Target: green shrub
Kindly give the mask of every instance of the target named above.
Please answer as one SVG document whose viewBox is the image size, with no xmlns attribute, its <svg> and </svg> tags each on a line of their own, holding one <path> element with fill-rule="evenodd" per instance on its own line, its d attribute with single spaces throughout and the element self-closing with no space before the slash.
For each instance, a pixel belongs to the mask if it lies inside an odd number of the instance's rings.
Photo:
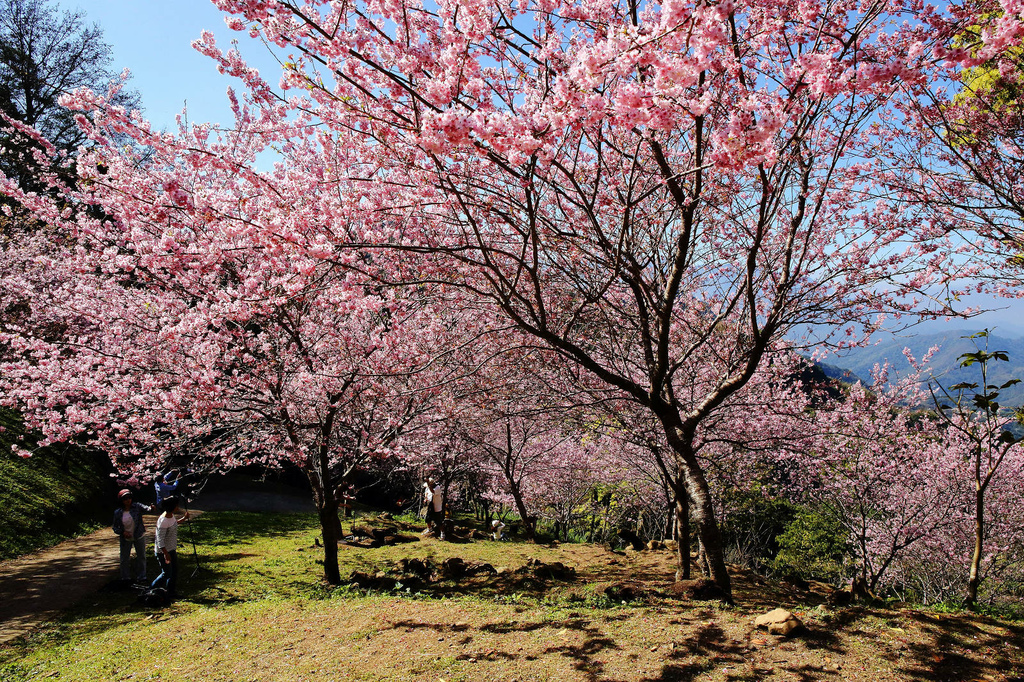
<svg viewBox="0 0 1024 682">
<path fill-rule="evenodd" d="M 777 539 L 779 551 L 772 563 L 773 570 L 779 575 L 798 575 L 805 578 L 813 578 L 838 584 L 847 577 L 847 568 L 845 560 L 848 555 L 847 536 L 846 530 L 835 520 L 810 508 L 801 508 Z"/>
<path fill-rule="evenodd" d="M 722 503 L 724 514 L 721 531 L 728 561 L 744 565 L 755 570 L 767 572 L 779 550 L 778 538 L 795 516 L 797 509 L 791 502 L 764 494 L 762 486 L 758 484 L 747 489 L 730 488 L 722 493 Z"/>
</svg>

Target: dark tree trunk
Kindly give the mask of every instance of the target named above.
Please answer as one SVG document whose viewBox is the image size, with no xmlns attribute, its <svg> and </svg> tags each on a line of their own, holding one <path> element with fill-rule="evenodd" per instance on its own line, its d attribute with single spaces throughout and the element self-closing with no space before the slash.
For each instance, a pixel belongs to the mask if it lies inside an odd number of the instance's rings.
<svg viewBox="0 0 1024 682">
<path fill-rule="evenodd" d="M 323 536 L 324 554 L 324 578 L 330 585 L 339 585 L 341 582 L 338 559 L 338 548 L 340 523 L 337 512 L 338 508 L 333 492 L 329 492 L 322 505 L 318 505 L 318 512 Z"/>
<path fill-rule="evenodd" d="M 535 540 L 535 528 L 531 518 L 528 514 L 524 500 L 518 486 L 509 474 L 506 471 L 505 474 L 514 503 L 522 521 L 522 526 L 528 540 L 532 542 Z"/>
<path fill-rule="evenodd" d="M 665 431 L 668 443 L 675 452 L 684 474 L 689 506 L 690 518 L 695 525 L 707 566 L 707 575 L 732 603 L 731 580 L 724 561 L 724 549 L 714 511 L 713 500 L 706 477 L 693 449 L 696 425 L 685 426 L 675 409 L 663 404 L 657 412 Z"/>
<path fill-rule="evenodd" d="M 683 455 L 683 463 L 686 474 L 686 490 L 689 501 L 690 514 L 699 535 L 709 578 L 732 600 L 731 581 L 724 560 L 724 550 L 714 512 L 713 501 L 707 481 L 697 460 L 690 453 L 689 457 Z"/>
<path fill-rule="evenodd" d="M 305 472 L 313 490 L 323 540 L 324 558 L 324 578 L 328 584 L 337 585 L 341 584 L 338 556 L 338 544 L 340 537 L 341 526 L 338 514 L 338 502 L 335 489 L 328 478 L 329 474 L 322 474 L 314 469 L 307 468 Z M 326 453 L 322 453 L 316 462 L 322 471 L 329 471 Z"/>
<path fill-rule="evenodd" d="M 677 580 L 691 580 L 690 543 L 689 544 L 690 530 L 689 505 L 684 485 L 679 484 L 675 492 L 675 508 L 676 534 L 679 569 L 677 573 Z"/>
</svg>

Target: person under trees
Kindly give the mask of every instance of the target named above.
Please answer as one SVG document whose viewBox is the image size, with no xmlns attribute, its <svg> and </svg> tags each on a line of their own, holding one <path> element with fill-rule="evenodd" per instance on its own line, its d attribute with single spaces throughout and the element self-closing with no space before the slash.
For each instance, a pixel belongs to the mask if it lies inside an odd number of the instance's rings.
<svg viewBox="0 0 1024 682">
<path fill-rule="evenodd" d="M 19 246 L 12 281 L 28 293 L 31 279 L 42 285 L 37 313 L 82 332 L 74 349 L 9 330 L 0 339 L 24 355 L 4 370 L 20 385 L 8 398 L 35 410 L 34 424 L 58 439 L 99 427 L 108 441 L 127 430 L 216 443 L 251 434 L 219 449 L 226 461 L 286 457 L 309 463 L 314 489 L 325 491 L 331 456 L 347 450 L 333 435 L 349 416 L 377 414 L 370 399 L 390 395 L 400 415 L 416 414 L 412 377 L 435 366 L 424 339 L 451 339 L 426 301 L 440 286 L 461 312 L 495 312 L 623 400 L 638 404 L 659 427 L 678 462 L 712 578 L 727 597 L 732 594 L 707 471 L 698 449 L 702 433 L 763 367 L 794 350 L 790 340 L 810 330 L 806 345 L 856 344 L 888 314 L 919 315 L 953 312 L 945 301 L 921 304 L 938 286 L 957 294 L 955 278 L 979 275 L 985 265 L 960 263 L 960 245 L 877 193 L 874 156 L 892 132 L 887 114 L 908 85 L 946 81 L 960 69 L 1019 45 L 1024 26 L 1007 20 L 964 47 L 951 47 L 980 14 L 997 9 L 1018 18 L 1017 0 L 934 9 L 915 2 L 579 3 L 553 1 L 481 4 L 455 0 L 427 8 L 412 0 L 366 4 L 217 0 L 233 29 L 252 32 L 296 55 L 284 64 L 278 93 L 234 50 L 222 51 L 208 32 L 195 45 L 245 85 L 244 102 L 234 100 L 236 130 L 218 136 L 209 125 L 154 136 L 140 118 L 93 93 L 78 91 L 64 102 L 94 119 L 85 127 L 98 146 L 78 159 L 85 189 L 60 188 L 64 200 L 102 208 L 102 217 L 65 217 L 62 206 L 5 182 L 2 191 L 77 242 L 57 256 L 43 240 Z M 104 135 L 125 133 L 158 156 L 146 163 Z M 270 173 L 253 171 L 255 154 L 273 144 L 281 161 Z M 360 430 L 385 448 L 402 418 Z M 130 455 L 154 460 L 155 435 L 141 436 Z M 42 373 L 50 399 L 41 406 L 25 387 Z M 330 493 L 321 492 L 317 508 L 330 510 Z M 125 346 L 142 359 L 124 362 Z"/>
<path fill-rule="evenodd" d="M 650 411 L 682 464 L 695 525 L 707 553 L 712 577 L 727 596 L 731 591 L 706 470 L 694 450 L 699 431 L 780 347 L 781 340 L 808 328 L 839 330 L 813 341 L 841 345 L 878 324 L 878 315 L 949 312 L 945 302 L 923 310 L 920 295 L 967 271 L 945 266 L 956 246 L 903 214 L 896 204 L 874 194 L 873 148 L 888 136 L 884 113 L 907 83 L 939 82 L 975 60 L 970 49 L 951 49 L 952 42 L 987 6 L 953 4 L 941 11 L 912 2 L 603 4 L 558 2 L 477 4 L 455 0 L 427 8 L 414 1 L 366 4 L 216 1 L 233 29 L 252 32 L 294 53 L 281 76 L 293 106 L 334 132 L 348 149 L 358 146 L 361 164 L 348 172 L 366 182 L 357 204 L 394 228 L 384 238 L 374 226 L 349 237 L 348 248 L 396 248 L 419 254 L 431 280 L 463 287 L 556 352 Z M 256 98 L 278 105 L 236 51 L 224 53 L 207 33 L 196 46 L 251 85 Z M 1023 28 L 1006 21 L 998 34 L 982 33 L 972 47 L 993 55 L 1019 43 Z M 695 355 L 714 376 L 699 392 L 683 395 L 675 389 L 692 369 Z M 991 4 L 1017 16 L 1019 9 L 1010 0 Z"/>
<path fill-rule="evenodd" d="M 117 496 L 118 505 L 114 512 L 111 528 L 119 538 L 120 576 L 122 582 L 127 583 L 132 580 L 131 550 L 135 549 L 135 579 L 138 583 L 145 584 L 147 571 L 146 562 L 146 550 L 145 527 L 142 514 L 151 512 L 153 508 L 147 505 L 133 501 L 133 493 L 127 489 L 121 489 Z M 160 506 L 159 499 L 156 506 Z"/>
</svg>

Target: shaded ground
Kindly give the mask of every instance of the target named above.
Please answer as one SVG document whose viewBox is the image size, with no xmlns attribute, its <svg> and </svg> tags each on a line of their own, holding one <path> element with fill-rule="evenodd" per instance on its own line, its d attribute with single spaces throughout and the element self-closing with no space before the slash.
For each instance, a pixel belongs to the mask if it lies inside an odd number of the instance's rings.
<svg viewBox="0 0 1024 682">
<path fill-rule="evenodd" d="M 0 644 L 24 634 L 43 621 L 53 618 L 63 610 L 118 578 L 119 568 L 119 541 L 108 527 L 85 536 L 65 541 L 53 547 L 0 563 Z M 156 516 L 146 516 L 145 521 L 147 529 L 152 529 Z M 151 530 L 147 530 L 147 547 L 152 547 L 153 536 Z M 151 559 L 150 576 L 156 577 L 155 560 Z"/>
<path fill-rule="evenodd" d="M 25 634 L 44 621 L 53 618 L 82 599 L 114 584 L 119 576 L 119 542 L 108 527 L 16 559 L 0 562 L 0 644 Z M 311 500 L 291 488 L 274 484 L 261 484 L 239 478 L 225 477 L 214 482 L 192 504 L 193 513 L 202 510 L 235 510 L 274 513 L 308 512 L 313 510 Z M 147 516 L 145 520 L 147 531 L 148 577 L 153 579 L 160 573 L 152 553 L 156 515 Z M 185 544 L 181 558 L 188 565 L 189 537 L 183 532 L 180 540 Z"/>
</svg>

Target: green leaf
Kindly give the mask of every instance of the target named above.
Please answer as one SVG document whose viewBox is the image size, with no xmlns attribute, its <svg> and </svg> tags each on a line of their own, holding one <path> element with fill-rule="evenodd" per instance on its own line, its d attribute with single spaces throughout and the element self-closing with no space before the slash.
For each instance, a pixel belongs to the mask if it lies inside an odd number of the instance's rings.
<svg viewBox="0 0 1024 682">
<path fill-rule="evenodd" d="M 970 339 L 983 338 L 988 338 L 989 334 L 987 329 L 980 332 L 967 336 L 961 337 L 962 338 Z"/>
<path fill-rule="evenodd" d="M 1012 445 L 1013 444 L 1020 443 L 1024 438 L 1016 436 L 1009 431 L 1003 431 L 999 436 L 997 440 L 999 442 Z"/>
<path fill-rule="evenodd" d="M 998 411 L 998 403 L 994 402 L 994 396 L 983 394 L 978 394 L 973 397 L 973 401 L 976 406 L 981 409 L 984 409 L 990 412 L 994 412 Z"/>
<path fill-rule="evenodd" d="M 962 354 L 958 359 L 961 367 L 966 367 L 978 362 L 984 363 L 987 359 L 987 356 L 984 351 L 977 351 Z"/>
<path fill-rule="evenodd" d="M 949 390 L 963 390 L 968 389 L 972 390 L 978 388 L 978 383 L 962 382 L 949 387 Z"/>
<path fill-rule="evenodd" d="M 1020 379 L 1011 379 L 999 386 L 1000 389 L 1004 389 L 1015 385 L 1022 382 Z"/>
</svg>

